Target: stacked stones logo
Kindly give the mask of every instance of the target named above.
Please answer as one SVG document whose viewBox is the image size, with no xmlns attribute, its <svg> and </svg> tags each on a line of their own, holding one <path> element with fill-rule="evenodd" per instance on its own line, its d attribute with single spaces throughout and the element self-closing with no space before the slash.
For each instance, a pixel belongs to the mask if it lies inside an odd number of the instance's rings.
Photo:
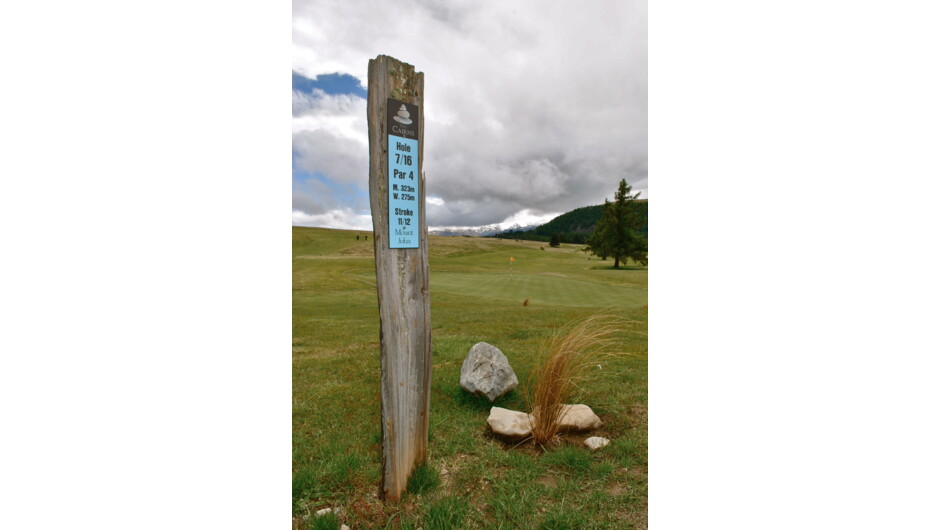
<svg viewBox="0 0 940 530">
<path fill-rule="evenodd" d="M 389 98 L 387 101 L 388 125 L 388 134 L 410 139 L 418 139 L 418 133 L 419 111 L 417 106 Z"/>
<path fill-rule="evenodd" d="M 410 119 L 410 113 L 408 112 L 405 104 L 402 104 L 396 116 L 393 116 L 393 120 L 394 120 L 402 124 L 409 125 L 413 122 Z"/>
</svg>

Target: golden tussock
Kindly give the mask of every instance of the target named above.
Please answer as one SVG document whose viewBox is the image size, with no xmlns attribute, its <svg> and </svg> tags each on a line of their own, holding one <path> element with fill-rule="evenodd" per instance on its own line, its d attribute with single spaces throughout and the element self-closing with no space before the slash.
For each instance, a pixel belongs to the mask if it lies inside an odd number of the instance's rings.
<svg viewBox="0 0 940 530">
<path fill-rule="evenodd" d="M 530 375 L 526 393 L 528 405 L 534 417 L 532 439 L 544 448 L 558 433 L 563 405 L 569 403 L 586 371 L 599 357 L 605 357 L 616 353 L 614 348 L 617 342 L 614 337 L 621 330 L 620 319 L 604 315 L 595 315 L 555 333 L 544 350 L 539 353 L 535 366 Z"/>
</svg>

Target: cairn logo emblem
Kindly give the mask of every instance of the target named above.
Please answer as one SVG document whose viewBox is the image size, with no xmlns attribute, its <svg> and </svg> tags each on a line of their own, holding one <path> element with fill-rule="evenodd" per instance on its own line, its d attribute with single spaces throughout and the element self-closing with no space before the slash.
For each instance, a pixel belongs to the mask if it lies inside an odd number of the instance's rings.
<svg viewBox="0 0 940 530">
<path fill-rule="evenodd" d="M 403 103 L 397 113 L 397 115 L 393 116 L 393 120 L 394 120 L 402 124 L 409 125 L 413 123 L 410 118 L 410 114 L 407 110 L 405 105 Z"/>
</svg>

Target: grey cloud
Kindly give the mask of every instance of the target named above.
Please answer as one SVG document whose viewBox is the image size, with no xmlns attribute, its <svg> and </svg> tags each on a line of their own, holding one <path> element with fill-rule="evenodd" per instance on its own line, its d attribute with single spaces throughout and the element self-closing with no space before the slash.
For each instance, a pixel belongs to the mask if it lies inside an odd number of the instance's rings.
<svg viewBox="0 0 940 530">
<path fill-rule="evenodd" d="M 521 203 L 499 199 L 493 199 L 488 201 L 460 200 L 448 202 L 440 206 L 431 204 L 427 204 L 428 226 L 474 226 L 497 223 L 503 220 L 518 211 L 525 208 Z"/>
<path fill-rule="evenodd" d="M 316 196 L 300 190 L 294 190 L 292 198 L 292 210 L 303 212 L 310 215 L 324 213 L 337 206 L 335 201 L 326 199 L 322 196 Z"/>
<path fill-rule="evenodd" d="M 301 182 L 295 182 L 293 186 L 292 203 L 292 210 L 299 211 L 311 215 L 324 213 L 330 210 L 337 209 L 339 205 L 332 195 L 328 186 L 321 182 L 315 179 L 308 179 Z"/>
<path fill-rule="evenodd" d="M 428 206 L 428 221 L 433 225 L 492 224 L 526 208 L 540 212 L 561 212 L 612 198 L 619 179 L 624 178 L 647 198 L 647 78 L 646 3 L 642 1 L 607 1 L 579 4 L 576 8 L 533 1 L 495 3 L 420 1 L 404 0 L 394 6 L 381 2 L 349 3 L 295 2 L 295 19 L 295 70 L 311 75 L 341 71 L 364 79 L 368 60 L 383 52 L 409 62 L 425 73 L 425 166 L 429 194 L 444 199 L 444 206 Z M 316 153 L 318 167 L 344 173 L 346 182 L 367 182 L 368 158 L 366 146 L 342 145 L 326 137 L 306 136 L 303 150 Z M 304 30 L 304 24 L 316 26 L 316 31 Z M 365 135 L 365 121 L 358 125 Z M 321 160 L 332 155 L 334 162 Z"/>
<path fill-rule="evenodd" d="M 358 141 L 338 136 L 324 130 L 301 131 L 294 135 L 293 147 L 296 154 L 295 161 L 296 167 L 310 174 L 319 173 L 324 175 L 335 181 L 357 185 L 362 189 L 367 189 L 368 183 L 368 172 L 369 162 L 367 149 Z"/>
<path fill-rule="evenodd" d="M 355 113 L 365 114 L 365 99 L 358 96 L 347 94 L 326 94 L 323 90 L 315 88 L 310 94 L 292 90 L 292 115 L 296 117 L 305 115 L 329 117 L 345 116 Z"/>
</svg>

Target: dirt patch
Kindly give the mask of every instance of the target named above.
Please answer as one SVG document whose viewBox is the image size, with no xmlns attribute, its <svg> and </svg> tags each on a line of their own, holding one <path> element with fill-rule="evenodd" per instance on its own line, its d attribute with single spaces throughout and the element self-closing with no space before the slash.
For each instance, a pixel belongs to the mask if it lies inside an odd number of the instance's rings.
<svg viewBox="0 0 940 530">
<path fill-rule="evenodd" d="M 536 483 L 540 484 L 552 489 L 557 487 L 558 483 L 557 479 L 555 477 L 548 475 L 540 477 L 536 480 Z"/>
<path fill-rule="evenodd" d="M 647 473 L 645 469 L 641 468 L 619 468 L 617 472 L 640 480 L 645 481 L 647 478 Z"/>
<path fill-rule="evenodd" d="M 441 485 L 445 490 L 450 488 L 453 482 L 453 476 L 450 470 L 442 463 L 441 463 L 438 470 L 441 481 Z"/>
<path fill-rule="evenodd" d="M 355 499 L 349 504 L 350 520 L 355 521 L 378 521 L 383 519 L 385 508 L 384 504 L 378 497 L 378 491 L 376 490 L 366 496 L 360 496 Z"/>
<path fill-rule="evenodd" d="M 466 464 L 472 460 L 474 456 L 470 454 L 461 452 L 446 458 L 440 459 L 437 464 L 438 470 L 444 489 L 448 489 L 453 485 L 455 475 L 459 473 Z"/>
<path fill-rule="evenodd" d="M 623 494 L 627 489 L 627 488 L 620 484 L 612 484 L 606 488 L 607 493 L 613 496 L 618 496 Z"/>
<path fill-rule="evenodd" d="M 612 439 L 610 434 L 602 427 L 591 431 L 558 433 L 544 448 L 530 439 L 520 442 L 508 442 L 490 433 L 490 437 L 501 442 L 501 446 L 505 450 L 520 451 L 526 454 L 535 455 L 540 455 L 544 453 L 546 449 L 549 450 L 563 446 L 578 446 L 586 449 L 584 442 L 587 438 L 595 436 L 604 437 Z"/>
<path fill-rule="evenodd" d="M 362 244 L 345 248 L 336 253 L 339 255 L 345 257 L 355 256 L 364 257 L 369 257 L 374 255 L 374 247 L 372 241 L 367 242 L 363 241 Z"/>
</svg>

